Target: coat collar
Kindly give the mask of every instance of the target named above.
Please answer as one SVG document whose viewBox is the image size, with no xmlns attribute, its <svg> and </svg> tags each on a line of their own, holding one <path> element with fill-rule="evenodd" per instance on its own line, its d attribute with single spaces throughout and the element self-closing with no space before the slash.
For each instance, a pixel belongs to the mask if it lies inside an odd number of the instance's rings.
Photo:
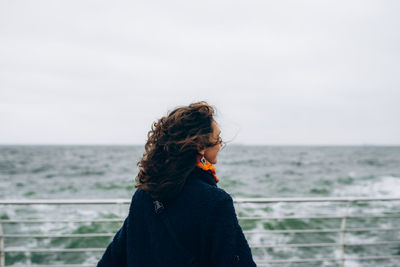
<svg viewBox="0 0 400 267">
<path fill-rule="evenodd" d="M 203 157 L 199 156 L 196 158 L 196 166 L 201 169 L 208 172 L 209 173 L 214 177 L 216 183 L 220 182 L 219 181 L 218 177 L 216 175 L 216 170 L 213 164 L 212 164 Z"/>
<path fill-rule="evenodd" d="M 200 167 L 195 167 L 192 173 L 195 178 L 207 183 L 208 184 L 215 186 L 217 186 L 217 183 L 214 177 L 209 171 L 205 171 L 205 170 L 198 168 Z"/>
</svg>

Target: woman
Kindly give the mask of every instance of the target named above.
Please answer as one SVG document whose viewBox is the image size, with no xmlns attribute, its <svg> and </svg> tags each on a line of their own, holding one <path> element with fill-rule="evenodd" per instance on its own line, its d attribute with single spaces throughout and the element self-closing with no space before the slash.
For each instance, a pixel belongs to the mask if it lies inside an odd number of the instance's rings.
<svg viewBox="0 0 400 267">
<path fill-rule="evenodd" d="M 129 214 L 125 220 L 123 225 L 107 248 L 97 267 L 115 266 L 146 267 L 169 266 L 173 267 L 188 266 L 228 266 L 256 266 L 252 258 L 251 251 L 238 223 L 231 196 L 217 186 L 218 179 L 213 164 L 217 163 L 217 157 L 222 144 L 219 128 L 213 117 L 214 109 L 204 101 L 177 108 L 156 122 L 149 133 L 144 155 L 138 163 L 139 172 L 136 178 L 136 191 L 132 198 Z"/>
</svg>

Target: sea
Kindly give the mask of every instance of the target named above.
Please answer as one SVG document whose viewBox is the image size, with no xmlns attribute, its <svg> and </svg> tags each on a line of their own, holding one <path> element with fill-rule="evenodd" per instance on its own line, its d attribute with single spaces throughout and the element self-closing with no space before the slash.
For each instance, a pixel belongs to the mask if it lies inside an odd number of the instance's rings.
<svg viewBox="0 0 400 267">
<path fill-rule="evenodd" d="M 330 197 L 400 197 L 400 146 L 250 146 L 233 144 L 225 147 L 220 153 L 216 167 L 219 180 L 218 186 L 235 198 L 301 198 Z M 334 246 L 310 247 L 282 247 L 281 244 L 325 243 L 336 243 L 343 239 L 349 244 L 366 243 L 379 243 L 374 245 L 345 246 L 344 254 L 347 259 L 344 266 L 400 266 L 400 201 L 389 201 L 361 202 L 349 204 L 343 203 L 244 203 L 235 205 L 238 217 L 275 217 L 275 219 L 239 221 L 249 243 L 260 246 L 252 249 L 253 257 L 257 261 L 317 258 L 322 259 L 337 258 L 343 255 L 340 247 Z M 137 163 L 144 153 L 144 146 L 117 145 L 1 145 L 0 150 L 0 200 L 69 199 L 130 199 L 135 191 L 135 178 L 138 172 Z M 95 265 L 103 252 L 19 252 L 15 250 L 27 248 L 105 248 L 113 237 L 55 237 L 51 238 L 35 237 L 10 237 L 4 239 L 4 247 L 15 252 L 6 252 L 5 265 L 44 264 L 78 264 Z M 100 205 L 0 205 L 0 219 L 4 221 L 18 219 L 79 219 L 124 218 L 127 214 L 129 205 L 110 206 Z M 65 222 L 28 224 L 20 223 L 1 223 L 4 234 L 50 234 L 115 233 L 119 228 L 121 223 Z M 340 229 L 343 222 L 340 218 L 281 219 L 282 216 L 338 216 L 345 212 L 349 215 L 360 214 L 394 215 L 387 218 L 374 217 L 347 219 L 346 228 L 373 228 L 388 229 L 359 232 L 346 232 L 344 236 L 337 232 L 310 233 L 288 233 L 264 232 L 271 230 L 310 229 Z M 261 266 L 339 266 L 339 261 L 319 261 L 321 262 L 271 263 Z M 371 260 L 351 260 L 352 257 L 395 256 L 391 259 Z M 277 247 L 261 247 L 272 244 Z"/>
</svg>

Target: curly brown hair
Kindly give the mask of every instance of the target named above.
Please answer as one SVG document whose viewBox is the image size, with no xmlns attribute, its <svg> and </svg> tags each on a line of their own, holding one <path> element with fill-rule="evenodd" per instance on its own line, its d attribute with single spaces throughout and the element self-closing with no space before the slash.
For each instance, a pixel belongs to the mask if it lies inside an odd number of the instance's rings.
<svg viewBox="0 0 400 267">
<path fill-rule="evenodd" d="M 203 101 L 176 108 L 153 124 L 148 134 L 148 139 L 145 145 L 145 151 L 141 160 L 137 163 L 139 170 L 136 180 L 136 187 L 148 192 L 153 199 L 161 200 L 167 200 L 175 198 L 181 191 L 189 174 L 193 171 L 196 166 L 196 157 L 200 155 L 199 151 L 216 144 L 210 141 L 210 137 L 213 131 L 212 124 L 214 120 L 215 109 L 210 105 Z"/>
</svg>

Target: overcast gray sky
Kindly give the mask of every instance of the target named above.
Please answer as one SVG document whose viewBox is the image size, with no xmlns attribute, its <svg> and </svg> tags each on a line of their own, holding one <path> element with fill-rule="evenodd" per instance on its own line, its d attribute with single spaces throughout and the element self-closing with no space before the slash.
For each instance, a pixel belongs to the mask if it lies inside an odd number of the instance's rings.
<svg viewBox="0 0 400 267">
<path fill-rule="evenodd" d="M 400 144 L 400 1 L 372 1 L 315 1 L 255 0 L 237 1 L 230 0 L 176 1 L 19 1 L 3 0 L 0 4 L 0 144 L 143 144 L 152 122 L 177 105 L 184 105 L 204 99 L 218 108 L 218 120 L 227 139 L 235 136 L 234 144 L 346 144 Z"/>
</svg>

